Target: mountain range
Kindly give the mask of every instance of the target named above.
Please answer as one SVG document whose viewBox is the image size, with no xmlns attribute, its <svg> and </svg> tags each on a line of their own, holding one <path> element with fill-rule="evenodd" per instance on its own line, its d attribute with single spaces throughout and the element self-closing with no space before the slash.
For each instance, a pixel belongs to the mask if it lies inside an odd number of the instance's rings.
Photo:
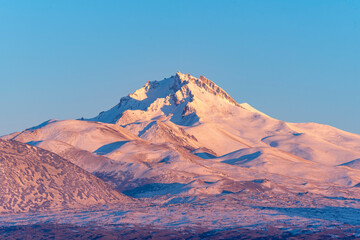
<svg viewBox="0 0 360 240">
<path fill-rule="evenodd" d="M 2 137 L 37 146 L 57 154 L 106 181 L 119 191 L 144 196 L 161 196 L 175 193 L 184 195 L 209 194 L 219 194 L 224 191 L 237 192 L 239 183 L 264 179 L 255 183 L 259 185 L 270 185 L 272 190 L 281 188 L 291 192 L 303 192 L 342 195 L 341 191 L 330 192 L 322 188 L 329 185 L 351 192 L 360 182 L 359 166 L 360 152 L 360 136 L 325 125 L 313 123 L 289 123 L 272 118 L 245 103 L 238 103 L 222 89 L 210 80 L 202 76 L 198 78 L 178 72 L 174 75 L 161 81 L 149 81 L 141 88 L 121 99 L 115 106 L 93 118 L 78 120 L 50 120 L 30 129 Z"/>
<path fill-rule="evenodd" d="M 15 211 L 36 209 L 46 205 L 55 208 L 61 205 L 74 206 L 99 203 L 132 203 L 140 200 L 139 205 L 152 203 L 161 204 L 199 204 L 207 199 L 213 204 L 227 203 L 238 204 L 239 199 L 253 203 L 256 198 L 262 206 L 288 207 L 347 206 L 343 200 L 360 199 L 360 136 L 329 126 L 316 123 L 290 123 L 275 119 L 255 109 L 247 103 L 238 103 L 227 93 L 213 82 L 202 76 L 198 78 L 178 72 L 173 76 L 159 81 L 148 81 L 143 87 L 124 97 L 113 107 L 92 118 L 72 120 L 49 120 L 37 126 L 2 137 L 0 153 L 3 165 L 9 158 L 14 166 L 25 165 L 16 169 L 7 164 L 1 177 L 10 183 L 7 190 L 2 192 L 0 197 L 7 200 L 2 203 L 1 209 L 11 208 Z M 30 172 L 39 174 L 55 184 L 42 184 L 36 174 L 26 183 L 19 183 L 17 179 L 26 178 Z M 27 189 L 33 189 L 40 197 L 46 192 L 46 197 L 32 199 L 28 204 L 22 205 L 29 193 Z M 71 188 L 65 187 L 64 176 L 47 174 L 60 166 L 65 166 L 61 172 L 70 182 Z M 54 198 L 50 193 L 55 187 L 57 192 Z M 11 200 L 14 194 L 19 201 Z M 21 189 L 15 194 L 12 189 Z M 42 166 L 40 170 L 35 165 Z"/>
</svg>

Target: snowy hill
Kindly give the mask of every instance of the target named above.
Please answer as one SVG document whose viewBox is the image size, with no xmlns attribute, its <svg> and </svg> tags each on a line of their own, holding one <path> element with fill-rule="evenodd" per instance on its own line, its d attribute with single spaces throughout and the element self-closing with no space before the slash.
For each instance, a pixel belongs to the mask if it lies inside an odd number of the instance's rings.
<svg viewBox="0 0 360 240">
<path fill-rule="evenodd" d="M 0 176 L 1 184 L 0 197 L 1 201 L 0 206 L 0 212 L 3 213 L 69 209 L 82 208 L 100 204 L 108 204 L 121 202 L 125 203 L 134 202 L 130 198 L 117 192 L 101 180 L 75 165 L 51 152 L 15 141 L 8 141 L 0 140 Z"/>
</svg>

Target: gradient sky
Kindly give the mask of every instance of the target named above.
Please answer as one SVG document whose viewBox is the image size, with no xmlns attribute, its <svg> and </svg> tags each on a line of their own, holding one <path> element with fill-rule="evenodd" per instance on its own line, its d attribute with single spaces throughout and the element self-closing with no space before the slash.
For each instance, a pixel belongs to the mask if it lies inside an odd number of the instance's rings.
<svg viewBox="0 0 360 240">
<path fill-rule="evenodd" d="M 187 72 L 195 76 L 203 75 L 214 81 L 239 102 L 247 102 L 259 110 L 273 117 L 289 122 L 317 122 L 331 125 L 344 130 L 360 134 L 360 1 L 313 0 L 309 1 L 259 1 L 255 0 L 243 1 L 114 1 L 100 0 L 42 1 L 0 0 L 0 135 L 22 130 L 50 119 L 62 119 L 92 117 L 118 103 L 121 97 L 143 86 L 146 81 L 157 80 L 174 75 L 176 71 Z"/>
</svg>

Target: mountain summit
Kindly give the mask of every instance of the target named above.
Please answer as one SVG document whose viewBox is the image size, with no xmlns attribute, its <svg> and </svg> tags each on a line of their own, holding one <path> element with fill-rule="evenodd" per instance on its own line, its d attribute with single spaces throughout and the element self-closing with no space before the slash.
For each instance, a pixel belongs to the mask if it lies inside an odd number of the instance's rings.
<svg viewBox="0 0 360 240">
<path fill-rule="evenodd" d="M 222 110 L 224 105 L 228 105 L 232 107 L 242 107 L 231 96 L 213 82 L 203 76 L 198 78 L 194 77 L 189 74 L 183 74 L 178 71 L 175 75 L 160 81 L 149 81 L 141 88 L 121 99 L 119 103 L 108 111 L 102 112 L 96 117 L 88 120 L 125 125 L 136 121 L 153 120 L 161 117 L 171 119 L 171 121 L 179 125 L 188 126 L 193 125 L 202 120 L 204 116 L 208 115 L 208 109 L 215 113 Z"/>
</svg>

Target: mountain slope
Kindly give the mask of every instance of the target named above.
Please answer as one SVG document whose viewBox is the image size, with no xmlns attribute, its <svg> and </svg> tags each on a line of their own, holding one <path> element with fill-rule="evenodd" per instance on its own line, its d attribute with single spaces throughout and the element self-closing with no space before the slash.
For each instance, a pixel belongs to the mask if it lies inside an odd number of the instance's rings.
<svg viewBox="0 0 360 240">
<path fill-rule="evenodd" d="M 8 141 L 0 140 L 0 179 L 1 183 L 0 198 L 0 212 L 4 213 L 13 212 L 36 211 L 46 210 L 76 208 L 94 205 L 95 204 L 105 204 L 122 202 L 125 203 L 133 202 L 130 198 L 118 193 L 101 180 L 75 165 L 60 157 L 55 154 L 39 148 L 14 141 Z"/>
<path fill-rule="evenodd" d="M 251 148 L 246 148 L 230 153 L 214 160 L 225 163 L 265 172 L 309 180 L 311 181 L 324 182 L 331 184 L 335 184 L 353 186 L 360 182 L 360 172 L 349 170 L 334 166 L 329 166 L 304 159 L 276 148 L 266 147 L 255 147 Z"/>
<path fill-rule="evenodd" d="M 10 138 L 21 142 L 55 140 L 64 142 L 81 149 L 86 150 L 91 152 L 95 151 L 102 146 L 116 141 L 128 141 L 137 139 L 142 140 L 128 131 L 117 125 L 83 121 L 75 120 L 58 121 L 56 120 L 49 120 L 35 127 L 27 129 L 24 131 Z"/>
</svg>

